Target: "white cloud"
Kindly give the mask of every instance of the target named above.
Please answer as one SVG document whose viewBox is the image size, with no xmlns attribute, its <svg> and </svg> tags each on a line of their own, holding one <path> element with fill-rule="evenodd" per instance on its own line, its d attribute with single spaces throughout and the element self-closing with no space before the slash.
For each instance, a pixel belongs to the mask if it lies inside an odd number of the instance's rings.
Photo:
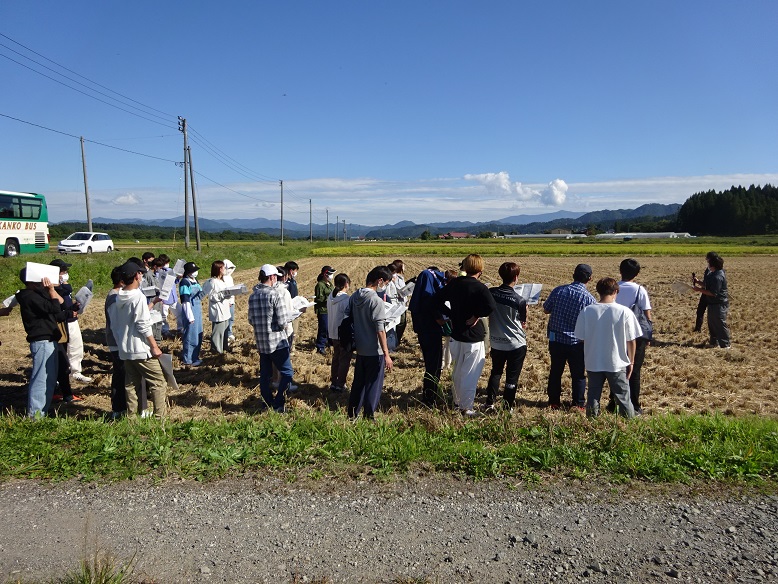
<svg viewBox="0 0 778 584">
<path fill-rule="evenodd" d="M 462 178 L 466 180 L 480 182 L 489 194 L 515 197 L 519 201 L 538 201 L 544 205 L 553 206 L 561 206 L 565 201 L 568 187 L 562 179 L 554 179 L 543 191 L 524 185 L 518 181 L 511 182 L 509 173 L 502 171 L 498 173 L 467 174 Z"/>
<path fill-rule="evenodd" d="M 133 193 L 129 193 L 115 197 L 112 201 L 113 205 L 126 206 L 131 206 L 140 205 L 142 202 L 140 198 Z"/>
</svg>

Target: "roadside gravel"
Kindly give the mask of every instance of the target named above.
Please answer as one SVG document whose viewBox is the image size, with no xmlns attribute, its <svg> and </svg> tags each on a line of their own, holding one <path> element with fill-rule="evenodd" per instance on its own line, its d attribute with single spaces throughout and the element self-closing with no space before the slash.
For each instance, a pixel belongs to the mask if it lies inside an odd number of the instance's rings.
<svg viewBox="0 0 778 584">
<path fill-rule="evenodd" d="M 601 486 L 595 482 L 557 481 L 530 488 L 497 482 L 476 482 L 431 476 L 386 483 L 317 480 L 291 484 L 277 478 L 241 479 L 211 483 L 173 482 L 155 485 L 140 480 L 103 486 L 71 482 L 53 485 L 30 481 L 11 481 L 0 486 L 0 581 L 33 581 L 60 576 L 100 550 L 124 561 L 134 557 L 136 578 L 160 583 L 197 582 L 329 582 L 747 582 L 778 581 L 778 495 L 722 489 L 698 491 L 682 486 Z"/>
</svg>

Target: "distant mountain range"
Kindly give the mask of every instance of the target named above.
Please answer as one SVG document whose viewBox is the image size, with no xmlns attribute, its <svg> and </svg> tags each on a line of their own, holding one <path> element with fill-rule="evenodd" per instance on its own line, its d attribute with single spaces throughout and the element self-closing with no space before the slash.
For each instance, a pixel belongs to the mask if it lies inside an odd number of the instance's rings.
<svg viewBox="0 0 778 584">
<path fill-rule="evenodd" d="M 563 210 L 550 213 L 534 215 L 515 215 L 492 221 L 482 222 L 459 221 L 418 224 L 408 221 L 378 226 L 371 226 L 346 223 L 346 234 L 347 238 L 388 239 L 418 238 L 425 230 L 434 236 L 451 232 L 464 232 L 476 235 L 481 232 L 490 231 L 509 233 L 539 233 L 554 228 L 581 229 L 596 223 L 602 228 L 610 227 L 618 221 L 667 217 L 677 213 L 681 204 L 647 204 L 634 209 L 604 210 L 582 214 Z M 217 233 L 227 231 L 257 233 L 262 232 L 272 236 L 280 236 L 280 221 L 262 218 L 218 220 L 199 218 L 200 231 Z M 129 224 L 183 229 L 184 221 L 183 215 L 166 220 L 133 218 L 129 219 L 94 218 L 92 223 L 107 224 Z M 284 221 L 284 235 L 290 238 L 308 238 L 311 227 L 307 224 Z M 336 227 L 334 223 L 329 225 L 313 224 L 312 228 L 314 237 L 321 238 L 328 235 L 333 239 Z M 343 224 L 338 227 L 338 238 L 343 237 Z M 65 221 L 64 223 L 83 223 L 83 221 Z M 194 221 L 190 216 L 190 227 L 194 228 Z"/>
</svg>

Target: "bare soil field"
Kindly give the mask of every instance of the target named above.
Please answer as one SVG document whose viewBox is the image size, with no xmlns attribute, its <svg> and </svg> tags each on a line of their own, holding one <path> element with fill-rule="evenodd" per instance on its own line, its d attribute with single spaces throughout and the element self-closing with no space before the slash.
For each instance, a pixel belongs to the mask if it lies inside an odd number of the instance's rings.
<svg viewBox="0 0 778 584">
<path fill-rule="evenodd" d="M 643 371 L 642 400 L 646 414 L 673 412 L 778 415 L 778 402 L 775 398 L 778 318 L 770 300 L 778 287 L 778 263 L 775 256 L 725 258 L 731 301 L 730 323 L 733 345 L 730 351 L 707 348 L 706 326 L 701 334 L 692 332 L 698 295 L 676 293 L 671 284 L 690 281 L 691 272 L 703 273 L 704 258 L 670 257 L 638 257 L 643 269 L 637 280 L 648 288 L 654 311 L 655 341 L 648 351 Z M 258 412 L 260 408 L 258 385 L 258 357 L 247 315 L 247 295 L 237 299 L 235 330 L 237 341 L 228 355 L 220 356 L 210 353 L 210 327 L 205 310 L 204 365 L 186 370 L 177 359 L 181 346 L 180 338 L 161 342 L 162 349 L 175 355 L 179 391 L 169 392 L 170 417 L 175 420 Z M 107 290 L 99 290 L 81 322 L 85 346 L 84 373 L 94 378 L 88 386 L 73 385 L 75 392 L 84 398 L 80 403 L 57 405 L 58 413 L 81 417 L 97 417 L 110 411 L 110 358 L 104 343 L 102 303 Z M 296 382 L 300 388 L 289 401 L 290 408 L 345 408 L 347 395 L 329 393 L 329 357 L 315 353 L 316 318 L 311 309 L 301 320 L 293 360 Z M 520 281 L 543 283 L 543 301 L 554 286 L 570 282 L 574 266 L 581 261 L 593 266 L 595 280 L 605 276 L 618 277 L 618 258 L 607 257 L 581 258 L 518 257 L 514 258 L 487 258 L 483 282 L 498 285 L 497 269 L 503 261 L 516 261 L 521 267 Z M 30 361 L 19 311 L 0 321 L 0 402 L 20 413 L 26 406 L 26 382 Z M 423 363 L 409 317 L 408 327 L 395 358 L 395 369 L 387 375 L 382 400 L 382 411 L 391 413 L 420 408 Z M 546 402 L 545 391 L 549 362 L 545 332 L 546 319 L 541 306 L 530 306 L 528 322 L 528 354 L 519 382 L 519 415 L 536 415 Z M 351 276 L 352 288 L 362 284 L 369 269 L 396 258 L 333 258 L 319 257 L 300 260 L 299 287 L 302 294 L 312 297 L 317 274 L 326 263 Z M 461 258 L 430 256 L 405 258 L 407 279 L 432 264 L 444 269 L 456 267 Z M 259 270 L 236 271 L 235 281 L 254 286 Z M 490 364 L 488 359 L 479 387 L 478 403 L 482 401 Z M 570 397 L 567 377 L 563 398 Z M 556 416 L 574 415 L 561 410 Z M 444 373 L 444 387 L 451 387 Z"/>
</svg>

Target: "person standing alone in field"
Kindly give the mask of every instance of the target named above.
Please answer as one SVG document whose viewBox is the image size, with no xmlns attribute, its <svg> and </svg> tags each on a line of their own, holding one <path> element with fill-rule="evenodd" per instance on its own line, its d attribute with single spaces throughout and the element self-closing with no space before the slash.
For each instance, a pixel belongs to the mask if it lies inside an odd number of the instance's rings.
<svg viewBox="0 0 778 584">
<path fill-rule="evenodd" d="M 586 287 L 592 276 L 592 268 L 586 264 L 578 264 L 574 270 L 572 283 L 554 288 L 543 305 L 544 312 L 550 316 L 547 328 L 549 342 L 550 368 L 547 389 L 549 407 L 553 409 L 561 408 L 561 379 L 566 363 L 569 367 L 572 383 L 572 406 L 581 410 L 585 409 L 586 380 L 583 345 L 574 332 L 578 316 L 584 308 L 596 302 L 595 298 L 589 293 Z"/>
<path fill-rule="evenodd" d="M 597 282 L 596 288 L 601 301 L 584 308 L 577 318 L 574 330 L 577 339 L 583 342 L 585 365 L 588 375 L 588 393 L 586 405 L 587 417 L 597 417 L 600 413 L 600 400 L 606 378 L 622 416 L 632 418 L 635 414 L 630 397 L 629 379 L 633 371 L 636 344 L 635 339 L 641 335 L 642 331 L 637 319 L 630 309 L 615 302 L 620 287 L 614 278 L 603 278 Z"/>
<path fill-rule="evenodd" d="M 382 265 L 371 270 L 366 279 L 366 285 L 354 293 L 346 308 L 344 317 L 353 317 L 354 339 L 357 354 L 354 367 L 354 377 L 348 405 L 348 417 L 354 421 L 361 410 L 365 419 L 373 419 L 379 404 L 384 380 L 384 369 L 391 371 L 393 364 L 387 343 L 385 328 L 386 314 L 384 302 L 380 299 L 376 291 L 380 287 L 385 287 L 391 279 L 390 271 Z"/>
<path fill-rule="evenodd" d="M 434 296 L 433 307 L 436 312 L 450 316 L 452 329 L 450 346 L 453 368 L 452 377 L 454 405 L 466 416 L 475 416 L 474 405 L 478 382 L 485 363 L 485 346 L 486 328 L 482 319 L 488 317 L 495 309 L 495 302 L 487 287 L 479 281 L 484 269 L 484 260 L 480 255 L 470 254 L 462 261 L 461 268 L 466 274 L 456 278 L 438 292 Z M 442 319 L 439 324 L 443 325 Z"/>
<path fill-rule="evenodd" d="M 724 260 L 716 252 L 710 252 L 707 257 L 708 261 L 708 269 L 702 285 L 695 285 L 694 289 L 706 297 L 708 314 L 707 319 L 710 337 L 710 345 L 729 350 L 731 344 L 730 331 L 727 321 L 729 309 L 729 299 L 726 275 L 723 268 Z"/>
</svg>

